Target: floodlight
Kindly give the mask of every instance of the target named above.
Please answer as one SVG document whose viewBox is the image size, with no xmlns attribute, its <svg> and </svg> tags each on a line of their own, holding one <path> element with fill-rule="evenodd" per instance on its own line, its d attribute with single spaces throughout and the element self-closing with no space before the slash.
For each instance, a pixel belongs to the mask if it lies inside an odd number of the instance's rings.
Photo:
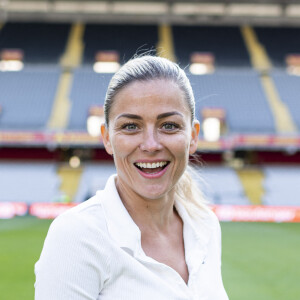
<svg viewBox="0 0 300 300">
<path fill-rule="evenodd" d="M 203 127 L 204 139 L 208 141 L 213 142 L 218 141 L 220 137 L 221 126 L 220 121 L 218 118 L 205 118 L 203 122 Z"/>
<path fill-rule="evenodd" d="M 100 128 L 102 123 L 104 123 L 104 117 L 102 116 L 98 116 L 92 115 L 87 118 L 87 130 L 90 135 L 94 137 L 97 137 L 101 135 Z"/>
<path fill-rule="evenodd" d="M 73 168 L 78 168 L 80 166 L 81 162 L 79 157 L 77 156 L 72 156 L 69 161 L 69 165 Z"/>
<path fill-rule="evenodd" d="M 287 72 L 289 75 L 300 76 L 300 66 L 290 66 L 287 68 Z"/>
<path fill-rule="evenodd" d="M 0 63 L 0 71 L 4 71 L 2 72 L 9 71 L 21 71 L 23 69 L 24 65 L 22 61 L 16 60 L 1 60 Z"/>
<path fill-rule="evenodd" d="M 114 73 L 118 71 L 120 67 L 120 64 L 117 62 L 96 62 L 95 64 L 94 62 L 93 70 L 97 73 Z"/>
<path fill-rule="evenodd" d="M 197 75 L 203 75 L 209 73 L 210 73 L 208 65 L 201 63 L 194 63 L 190 65 L 189 69 L 192 74 Z"/>
</svg>

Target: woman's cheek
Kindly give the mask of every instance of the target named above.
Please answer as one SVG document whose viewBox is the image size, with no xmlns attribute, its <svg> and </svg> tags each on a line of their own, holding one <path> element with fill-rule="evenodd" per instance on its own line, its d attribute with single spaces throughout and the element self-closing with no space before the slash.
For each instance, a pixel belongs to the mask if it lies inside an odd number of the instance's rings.
<svg viewBox="0 0 300 300">
<path fill-rule="evenodd" d="M 176 151 L 176 153 L 181 153 L 179 152 L 185 153 L 188 151 L 189 147 L 189 141 L 186 135 L 182 134 L 183 135 L 172 135 L 168 136 L 168 145 L 172 147 L 173 151 Z"/>
<path fill-rule="evenodd" d="M 135 150 L 138 146 L 138 139 L 136 136 L 126 135 L 118 135 L 114 137 L 113 142 L 116 153 L 118 153 L 118 156 L 126 156 Z"/>
</svg>

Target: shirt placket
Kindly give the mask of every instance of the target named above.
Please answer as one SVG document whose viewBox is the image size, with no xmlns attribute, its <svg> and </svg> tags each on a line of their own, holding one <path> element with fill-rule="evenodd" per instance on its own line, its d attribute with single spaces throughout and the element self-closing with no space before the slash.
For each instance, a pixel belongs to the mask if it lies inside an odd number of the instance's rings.
<svg viewBox="0 0 300 300">
<path fill-rule="evenodd" d="M 192 293 L 188 286 L 184 281 L 182 277 L 174 269 L 147 256 L 141 251 L 136 257 L 137 260 L 151 269 L 163 280 L 173 289 L 176 290 L 176 294 L 181 295 L 179 294 L 184 295 L 179 299 L 186 300 L 193 300 Z"/>
<path fill-rule="evenodd" d="M 199 292 L 200 290 L 204 290 L 203 288 L 201 289 L 200 286 L 204 283 L 199 282 L 200 275 L 199 277 L 199 275 L 203 267 L 204 267 L 206 255 L 205 251 L 198 250 L 200 249 L 195 247 L 195 251 L 192 251 L 189 255 L 187 259 L 187 263 L 189 270 L 189 277 L 188 286 L 192 296 L 191 299 L 196 300 L 201 299 Z"/>
</svg>

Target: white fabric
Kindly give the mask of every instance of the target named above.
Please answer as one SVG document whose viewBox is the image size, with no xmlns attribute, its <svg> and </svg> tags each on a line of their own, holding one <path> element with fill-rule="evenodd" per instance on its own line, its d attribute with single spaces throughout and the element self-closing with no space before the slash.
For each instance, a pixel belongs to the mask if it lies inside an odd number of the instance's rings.
<svg viewBox="0 0 300 300">
<path fill-rule="evenodd" d="M 141 246 L 141 232 L 131 218 L 120 199 L 113 177 L 110 177 L 104 190 L 97 192 L 96 196 L 61 215 L 55 219 L 49 230 L 40 259 L 35 266 L 36 279 L 35 288 L 35 300 L 85 300 L 89 299 L 114 300 L 130 299 L 147 300 L 227 300 L 228 298 L 224 289 L 221 277 L 221 260 L 220 227 L 217 219 L 213 213 L 207 215 L 205 219 L 196 223 L 188 214 L 180 203 L 175 204 L 184 224 L 183 232 L 186 261 L 189 272 L 189 280 L 187 285 L 176 271 L 164 264 L 160 263 L 145 255 Z"/>
</svg>

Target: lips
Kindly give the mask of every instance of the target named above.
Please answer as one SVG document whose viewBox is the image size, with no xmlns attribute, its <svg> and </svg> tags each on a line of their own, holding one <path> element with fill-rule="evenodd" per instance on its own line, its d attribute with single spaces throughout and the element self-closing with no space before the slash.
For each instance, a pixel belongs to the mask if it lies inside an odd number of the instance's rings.
<svg viewBox="0 0 300 300">
<path fill-rule="evenodd" d="M 158 162 L 138 162 L 133 164 L 140 170 L 138 171 L 140 171 L 147 174 L 157 174 L 164 170 L 169 163 L 169 161 L 160 161 Z"/>
</svg>

